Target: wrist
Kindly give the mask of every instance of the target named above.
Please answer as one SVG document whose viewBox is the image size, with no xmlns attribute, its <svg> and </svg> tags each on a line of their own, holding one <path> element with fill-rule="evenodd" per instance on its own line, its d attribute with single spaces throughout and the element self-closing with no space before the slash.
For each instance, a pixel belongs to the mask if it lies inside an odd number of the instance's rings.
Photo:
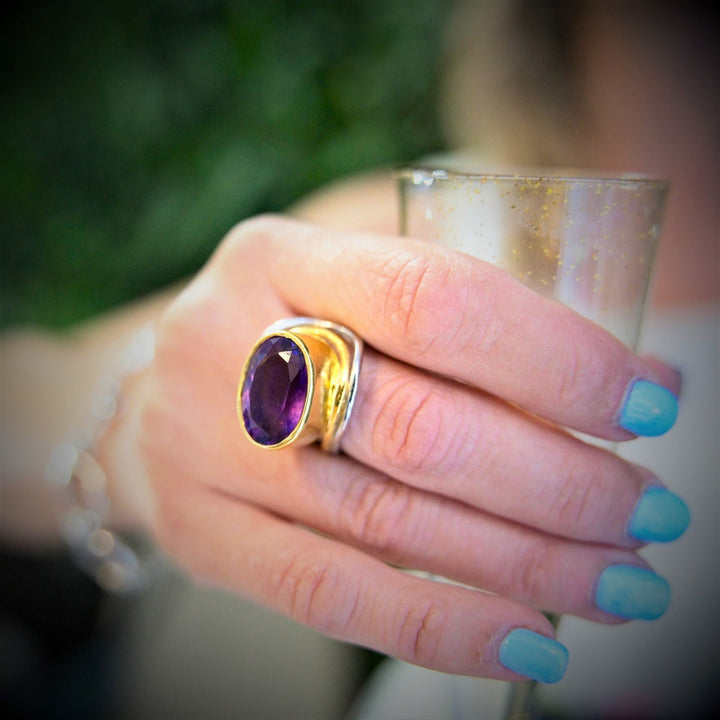
<svg viewBox="0 0 720 720">
<path fill-rule="evenodd" d="M 126 379 L 119 397 L 116 415 L 95 445 L 96 456 L 107 477 L 107 490 L 111 507 L 108 517 L 108 525 L 117 531 L 140 532 L 151 535 L 154 515 L 154 498 L 140 452 L 141 416 L 142 399 L 147 387 L 147 369 L 139 374 Z"/>
<path fill-rule="evenodd" d="M 102 377 L 86 424 L 53 449 L 45 474 L 46 479 L 57 491 L 65 506 L 60 523 L 61 534 L 77 564 L 107 590 L 123 594 L 135 592 L 146 587 L 157 569 L 157 560 L 147 539 L 137 532 L 148 518 L 149 511 L 141 508 L 148 503 L 147 488 L 136 448 L 138 405 L 133 396 L 143 385 L 141 373 L 150 365 L 154 352 L 154 334 L 150 328 L 144 328 L 135 334 L 126 349 Z"/>
</svg>

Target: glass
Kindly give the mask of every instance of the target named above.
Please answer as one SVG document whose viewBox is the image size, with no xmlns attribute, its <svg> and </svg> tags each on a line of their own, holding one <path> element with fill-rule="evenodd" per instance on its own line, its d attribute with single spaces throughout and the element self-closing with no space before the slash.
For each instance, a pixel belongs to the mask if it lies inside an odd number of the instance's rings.
<svg viewBox="0 0 720 720">
<path fill-rule="evenodd" d="M 499 267 L 542 296 L 560 301 L 615 335 L 627 346 L 635 351 L 639 338 L 668 186 L 664 181 L 641 177 L 596 177 L 579 174 L 572 176 L 546 169 L 536 172 L 489 174 L 453 172 L 442 169 L 411 168 L 397 171 L 402 234 L 440 244 L 472 255 Z M 532 681 L 514 684 L 504 717 L 516 720 L 533 717 L 531 702 L 536 684 Z M 592 438 L 583 438 L 595 443 L 613 447 Z M 560 617 L 550 615 L 556 625 Z"/>
</svg>

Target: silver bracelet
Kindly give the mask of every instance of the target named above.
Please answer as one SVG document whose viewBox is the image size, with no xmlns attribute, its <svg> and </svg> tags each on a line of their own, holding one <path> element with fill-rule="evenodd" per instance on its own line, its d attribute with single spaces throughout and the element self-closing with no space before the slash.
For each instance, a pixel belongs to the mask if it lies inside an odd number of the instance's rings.
<svg viewBox="0 0 720 720">
<path fill-rule="evenodd" d="M 87 426 L 77 431 L 73 437 L 53 447 L 44 477 L 61 495 L 67 509 L 60 521 L 60 532 L 76 564 L 108 592 L 125 595 L 139 592 L 148 587 L 161 566 L 160 559 L 151 542 L 140 534 L 136 536 L 111 530 L 105 525 L 111 508 L 107 487 L 107 477 L 96 457 L 96 447 L 118 412 L 123 384 L 127 377 L 148 368 L 154 357 L 155 336 L 152 326 L 146 326 L 137 331 L 113 368 L 101 379 Z"/>
</svg>

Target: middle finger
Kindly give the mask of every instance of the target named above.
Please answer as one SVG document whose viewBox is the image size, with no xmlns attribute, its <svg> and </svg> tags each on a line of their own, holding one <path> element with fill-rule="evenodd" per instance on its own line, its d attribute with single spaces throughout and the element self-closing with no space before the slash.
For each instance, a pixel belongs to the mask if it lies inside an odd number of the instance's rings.
<svg viewBox="0 0 720 720">
<path fill-rule="evenodd" d="M 566 432 L 493 397 L 462 384 L 417 370 L 367 349 L 356 404 L 342 442 L 343 450 L 350 456 L 409 485 L 450 497 L 494 514 L 567 538 L 633 547 L 639 543 L 628 533 L 628 526 L 645 487 L 659 484 L 648 470 L 630 464 L 605 449 L 587 444 Z"/>
</svg>

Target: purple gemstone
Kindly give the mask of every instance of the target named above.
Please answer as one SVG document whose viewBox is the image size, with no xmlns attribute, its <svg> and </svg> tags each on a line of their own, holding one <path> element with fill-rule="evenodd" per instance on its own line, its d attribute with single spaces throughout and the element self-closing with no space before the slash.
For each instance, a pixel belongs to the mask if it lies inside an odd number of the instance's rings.
<svg viewBox="0 0 720 720">
<path fill-rule="evenodd" d="M 301 420 L 308 392 L 308 374 L 306 362 L 300 347 L 291 339 L 281 336 L 271 336 L 259 345 L 249 362 L 241 393 L 241 404 L 244 423 L 249 435 L 259 444 L 269 446 L 278 444 L 290 435 Z"/>
</svg>

